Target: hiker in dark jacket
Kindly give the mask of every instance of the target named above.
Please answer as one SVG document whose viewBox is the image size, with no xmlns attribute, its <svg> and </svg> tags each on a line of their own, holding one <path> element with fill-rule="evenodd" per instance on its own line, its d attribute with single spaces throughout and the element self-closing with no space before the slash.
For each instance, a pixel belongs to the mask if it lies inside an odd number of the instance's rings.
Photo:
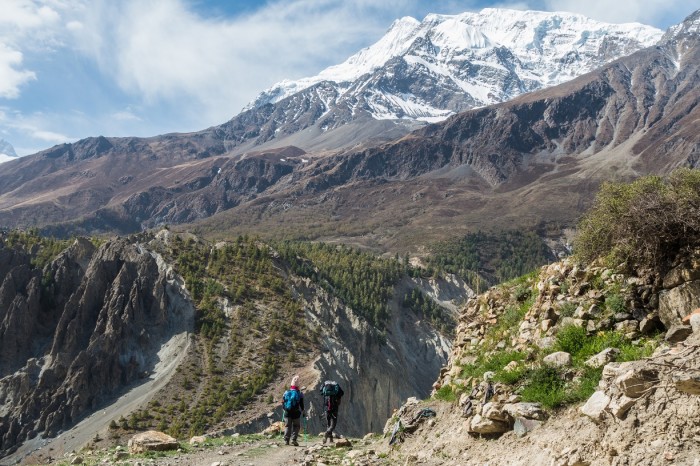
<svg viewBox="0 0 700 466">
<path fill-rule="evenodd" d="M 289 445 L 291 439 L 292 445 L 298 446 L 297 438 L 301 427 L 301 417 L 305 415 L 304 398 L 303 394 L 298 386 L 298 381 L 299 377 L 295 375 L 292 379 L 290 387 L 283 395 L 283 407 L 285 414 L 285 435 L 284 433 L 285 444 Z"/>
<path fill-rule="evenodd" d="M 341 400 L 344 393 L 339 384 L 333 381 L 325 381 L 323 386 L 321 387 L 320 392 L 323 396 L 327 423 L 327 429 L 324 436 L 324 444 L 328 441 L 333 443 L 333 432 L 336 428 L 338 416 L 338 411 Z"/>
</svg>

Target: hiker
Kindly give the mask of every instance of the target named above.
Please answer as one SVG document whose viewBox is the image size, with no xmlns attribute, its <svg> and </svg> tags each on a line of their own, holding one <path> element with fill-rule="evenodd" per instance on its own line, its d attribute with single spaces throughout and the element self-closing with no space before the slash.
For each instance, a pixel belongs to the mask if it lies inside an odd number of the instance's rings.
<svg viewBox="0 0 700 466">
<path fill-rule="evenodd" d="M 324 436 L 324 444 L 328 441 L 333 443 L 333 431 L 335 430 L 337 423 L 338 409 L 344 392 L 337 382 L 326 380 L 320 390 L 320 393 L 323 395 L 326 414 L 327 425 L 327 429 Z"/>
<path fill-rule="evenodd" d="M 305 415 L 304 400 L 303 394 L 298 386 L 299 377 L 296 374 L 292 379 L 290 387 L 283 395 L 283 407 L 285 415 L 285 432 L 284 437 L 286 446 L 290 444 L 290 439 L 293 446 L 299 446 L 297 440 L 301 425 L 301 417 Z"/>
</svg>

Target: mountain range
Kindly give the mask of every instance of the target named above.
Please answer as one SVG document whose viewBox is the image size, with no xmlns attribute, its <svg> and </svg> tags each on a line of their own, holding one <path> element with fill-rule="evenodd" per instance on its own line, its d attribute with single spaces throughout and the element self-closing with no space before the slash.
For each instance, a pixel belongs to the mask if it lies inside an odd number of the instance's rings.
<svg viewBox="0 0 700 466">
<path fill-rule="evenodd" d="M 147 426 L 178 431 L 178 437 L 233 426 L 237 433 L 258 432 L 274 419 L 278 395 L 295 372 L 313 383 L 329 376 L 344 383 L 348 401 L 343 429 L 354 436 L 376 431 L 408 395 L 426 397 L 434 380 L 447 385 L 470 362 L 460 348 L 479 348 L 487 336 L 499 351 L 522 335 L 553 334 L 552 322 L 564 327 L 564 304 L 576 316 L 598 313 L 598 303 L 611 316 L 591 331 L 636 325 L 657 316 L 645 313 L 668 295 L 665 279 L 627 279 L 595 267 L 595 273 L 554 263 L 539 283 L 516 281 L 502 297 L 474 302 L 474 310 L 487 312 L 474 320 L 465 312 L 452 343 L 445 336 L 463 300 L 474 296 L 466 283 L 451 276 L 436 278 L 409 263 L 432 242 L 483 229 L 534 227 L 557 230 L 573 224 L 604 180 L 623 180 L 700 164 L 700 10 L 663 34 L 637 25 L 597 33 L 577 16 L 488 10 L 492 27 L 523 29 L 511 49 L 502 47 L 503 37 L 476 23 L 480 15 L 429 16 L 422 22 L 401 19 L 390 29 L 386 47 L 356 55 L 354 81 L 311 79 L 261 94 L 246 110 L 225 124 L 196 132 L 141 138 L 92 137 L 8 162 L 0 169 L 0 226 L 38 228 L 64 237 L 78 233 L 137 233 L 124 238 L 61 241 L 15 231 L 0 231 L 0 344 L 4 357 L 0 363 L 0 454 L 20 460 L 42 448 L 43 462 L 83 444 L 109 441 Z M 483 82 L 516 83 L 481 101 L 463 89 L 460 71 L 475 66 L 475 57 L 501 59 L 476 67 Z M 280 241 L 285 238 L 318 239 L 407 254 L 388 260 L 340 246 Z M 322 88 L 337 93 L 349 82 L 357 101 L 304 100 Z M 452 104 L 441 107 L 428 95 L 451 95 L 450 85 L 462 89 Z M 506 315 L 514 333 L 490 339 L 490 326 L 500 333 L 499 314 Z M 600 282 L 631 314 L 613 311 L 613 301 L 594 288 Z M 321 116 L 340 115 L 346 109 L 344 124 L 324 127 Z M 412 95 L 392 107 L 401 80 Z M 506 54 L 521 65 L 502 75 Z M 672 277 L 696 277 L 695 272 L 679 266 Z M 464 422 L 457 411 L 445 432 Z M 322 399 L 310 389 L 308 401 L 319 407 Z M 422 111 L 410 113 L 407 103 L 420 101 Z M 563 298 L 565 285 L 581 306 Z M 459 53 L 469 54 L 467 68 L 460 68 Z M 343 65 L 323 75 L 342 77 Z M 378 297 L 380 304 L 372 309 L 366 296 Z M 684 295 L 688 288 L 678 282 L 673 291 Z M 421 94 L 417 88 L 446 84 Z M 442 369 L 453 349 L 452 368 Z M 321 422 L 311 417 L 312 430 L 320 430 Z M 441 64 L 442 75 L 424 63 Z M 537 69 L 543 81 L 527 80 Z M 157 233 L 143 229 L 170 224 Z M 576 31 L 566 42 L 561 31 Z M 232 239 L 232 233 L 256 233 Z M 569 51 L 585 38 L 575 55 Z"/>
<path fill-rule="evenodd" d="M 424 21 L 398 20 L 380 42 L 315 77 L 268 90 L 238 116 L 220 126 L 193 133 L 171 134 L 149 138 L 91 138 L 55 147 L 4 166 L 0 178 L 0 224 L 9 227 L 38 226 L 57 234 L 104 231 L 127 233 L 159 225 L 197 222 L 198 232 L 215 235 L 224 232 L 261 232 L 288 237 L 338 239 L 381 249 L 415 249 L 420 242 L 446 238 L 480 228 L 531 227 L 548 223 L 570 225 L 587 205 L 601 180 L 665 172 L 676 166 L 697 164 L 696 118 L 698 62 L 697 12 L 659 38 L 656 30 L 636 25 L 610 27 L 573 15 L 486 10 L 481 13 L 447 16 L 429 15 Z M 339 99 L 329 108 L 307 98 L 323 89 L 339 89 L 344 79 L 356 78 L 350 88 L 376 96 L 398 95 L 390 83 L 427 89 L 425 95 L 457 95 L 455 107 L 441 106 L 442 117 L 465 106 L 490 103 L 454 91 L 468 80 L 499 75 L 502 83 L 519 83 L 492 94 L 494 101 L 569 78 L 577 70 L 584 72 L 609 60 L 613 61 L 570 81 L 524 94 L 507 101 L 462 112 L 406 134 L 402 121 L 412 127 L 439 115 L 431 112 L 397 120 L 346 106 L 346 115 L 358 117 L 344 125 L 328 126 L 318 118 L 339 115 Z M 328 149 L 312 149 L 310 134 L 320 135 L 324 126 Z M 423 66 L 430 60 L 448 74 Z M 510 72 L 503 71 L 505 55 L 510 56 Z M 499 41 L 512 40 L 508 53 Z M 478 70 L 471 76 L 458 70 Z M 346 102 L 363 100 L 357 95 Z"/>
</svg>

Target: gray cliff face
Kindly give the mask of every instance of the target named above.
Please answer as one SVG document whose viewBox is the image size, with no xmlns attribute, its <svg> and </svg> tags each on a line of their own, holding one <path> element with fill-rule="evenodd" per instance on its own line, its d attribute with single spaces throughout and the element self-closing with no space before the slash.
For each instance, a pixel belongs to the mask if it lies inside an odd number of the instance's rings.
<svg viewBox="0 0 700 466">
<path fill-rule="evenodd" d="M 399 407 L 408 397 L 428 397 L 435 377 L 448 359 L 451 348 L 451 342 L 411 312 L 401 310 L 395 302 L 391 304 L 392 315 L 387 326 L 385 339 L 350 309 L 323 291 L 311 285 L 305 279 L 295 282 L 295 288 L 303 298 L 306 304 L 307 319 L 321 328 L 322 352 L 313 365 L 318 374 L 318 382 L 306 394 L 315 414 L 322 413 L 322 398 L 316 390 L 324 380 L 335 380 L 341 384 L 345 392 L 339 413 L 339 432 L 349 435 L 363 435 L 369 432 L 379 432 L 395 408 Z M 318 417 L 312 415 L 310 423 L 313 432 L 321 429 L 321 423 Z"/>
<path fill-rule="evenodd" d="M 110 241 L 97 250 L 89 241 L 79 239 L 43 270 L 31 269 L 25 254 L 4 248 L 0 253 L 9 258 L 12 265 L 1 270 L 0 333 L 3 354 L 0 377 L 0 452 L 8 452 L 25 440 L 43 432 L 47 436 L 54 435 L 115 398 L 124 388 L 147 375 L 157 363 L 156 353 L 171 336 L 192 329 L 193 316 L 189 307 L 171 305 L 180 301 L 172 297 L 180 293 L 169 281 L 168 272 L 153 254 L 125 240 Z"/>
</svg>

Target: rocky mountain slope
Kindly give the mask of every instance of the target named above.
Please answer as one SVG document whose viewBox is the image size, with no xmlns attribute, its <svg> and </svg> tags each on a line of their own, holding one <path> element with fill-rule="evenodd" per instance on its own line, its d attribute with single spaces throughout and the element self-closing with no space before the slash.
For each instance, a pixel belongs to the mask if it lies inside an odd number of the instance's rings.
<svg viewBox="0 0 700 466">
<path fill-rule="evenodd" d="M 206 229 L 259 227 L 277 231 L 309 231 L 308 219 L 313 218 L 317 229 L 310 234 L 326 235 L 345 230 L 348 242 L 359 237 L 381 237 L 384 245 L 409 244 L 416 231 L 435 237 L 446 237 L 465 225 L 493 228 L 531 225 L 547 220 L 570 225 L 588 205 L 599 183 L 607 179 L 630 179 L 649 173 L 663 174 L 678 166 L 696 167 L 698 163 L 698 71 L 700 40 L 697 30 L 699 11 L 677 27 L 671 29 L 657 46 L 645 49 L 565 84 L 515 98 L 506 103 L 466 112 L 416 131 L 398 141 L 358 151 L 350 151 L 312 161 L 251 203 L 244 204 L 199 223 Z"/>
<path fill-rule="evenodd" d="M 406 403 L 388 423 L 384 433 L 390 433 L 400 418 L 402 425 L 397 446 L 376 449 L 388 453 L 388 463 L 525 465 L 530 464 L 580 465 L 659 464 L 693 465 L 700 450 L 696 418 L 700 408 L 697 353 L 700 349 L 700 319 L 681 319 L 699 307 L 697 250 L 663 275 L 626 276 L 601 267 L 584 268 L 567 261 L 547 266 L 528 280 L 497 287 L 478 297 L 463 311 L 450 361 L 435 384 L 434 399 Z M 416 416 L 427 407 L 437 414 L 433 419 Z M 486 385 L 494 390 L 487 394 Z"/>
<path fill-rule="evenodd" d="M 661 36 L 661 31 L 638 24 L 605 24 L 575 14 L 535 12 L 487 8 L 478 13 L 465 13 L 453 16 L 431 14 L 421 21 L 408 17 L 397 20 L 379 41 L 349 58 L 343 63 L 327 68 L 316 76 L 294 81 L 284 81 L 261 93 L 230 125 L 235 125 L 238 118 L 245 119 L 247 111 L 268 115 L 255 139 L 259 143 L 304 131 L 309 135 L 324 134 L 356 120 L 399 120 L 431 122 L 440 121 L 455 113 L 506 101 L 524 93 L 560 84 L 637 50 L 653 45 Z"/>
<path fill-rule="evenodd" d="M 196 133 L 166 135 L 147 139 L 98 137 L 56 147 L 5 165 L 0 176 L 0 224 L 10 227 L 40 226 L 54 233 L 105 231 L 130 232 L 157 225 L 193 222 L 232 210 L 200 231 L 227 229 L 242 231 L 258 230 L 300 236 L 370 238 L 382 247 L 414 248 L 410 238 L 427 234 L 438 238 L 465 226 L 495 228 L 502 224 L 532 226 L 547 218 L 564 223 L 576 216 L 599 180 L 615 169 L 621 176 L 642 173 L 694 159 L 694 118 L 679 112 L 694 109 L 696 36 L 690 31 L 683 37 L 684 50 L 674 45 L 675 31 L 656 47 L 642 51 L 586 77 L 497 106 L 473 110 L 415 132 L 395 142 L 337 154 L 289 146 L 236 153 L 237 141 L 250 141 L 278 131 L 264 126 L 284 113 L 282 108 L 305 108 L 292 96 L 248 111 L 224 125 Z M 469 30 L 469 16 L 455 18 L 435 17 L 406 36 L 438 41 L 435 31 L 449 23 Z M 547 35 L 542 48 L 562 53 L 554 43 L 576 41 Z M 543 31 L 554 34 L 559 28 L 545 17 Z M 343 127 L 367 144 L 369 133 Z M 653 154 L 665 154 L 673 147 L 673 160 L 662 162 Z M 649 157 L 630 156 L 650 145 Z M 371 118 L 387 130 L 393 131 L 388 123 Z M 527 50 L 528 39 L 522 36 L 518 43 Z M 495 210 L 503 212 L 502 219 L 488 214 Z M 525 21 L 522 35 L 535 23 Z M 605 40 L 591 33 L 586 42 L 597 40 Z M 324 114 L 320 107 L 311 113 Z M 295 124 L 305 125 L 301 116 Z M 660 164 L 646 163 L 649 158 Z"/>
<path fill-rule="evenodd" d="M 380 428 L 387 416 L 408 396 L 425 396 L 450 350 L 449 339 L 427 318 L 409 309 L 399 296 L 416 288 L 443 305 L 448 315 L 470 291 L 463 283 L 404 278 L 396 282 L 388 310 L 391 316 L 382 329 L 315 279 L 296 275 L 284 258 L 264 244 L 244 239 L 212 246 L 190 238 L 184 240 L 164 230 L 161 234 L 111 240 L 97 246 L 82 238 L 67 246 L 12 232 L 4 236 L 0 253 L 0 339 L 3 356 L 0 366 L 0 452 L 11 462 L 28 456 L 42 462 L 60 452 L 73 450 L 98 437 L 107 442 L 148 426 L 167 429 L 179 437 L 216 429 L 255 433 L 280 416 L 279 397 L 294 372 L 300 375 L 308 392 L 309 428 L 320 429 L 320 398 L 315 389 L 326 377 L 340 381 L 346 391 L 343 432 L 355 435 Z M 419 377 L 406 379 L 402 374 L 419 367 Z"/>
</svg>

